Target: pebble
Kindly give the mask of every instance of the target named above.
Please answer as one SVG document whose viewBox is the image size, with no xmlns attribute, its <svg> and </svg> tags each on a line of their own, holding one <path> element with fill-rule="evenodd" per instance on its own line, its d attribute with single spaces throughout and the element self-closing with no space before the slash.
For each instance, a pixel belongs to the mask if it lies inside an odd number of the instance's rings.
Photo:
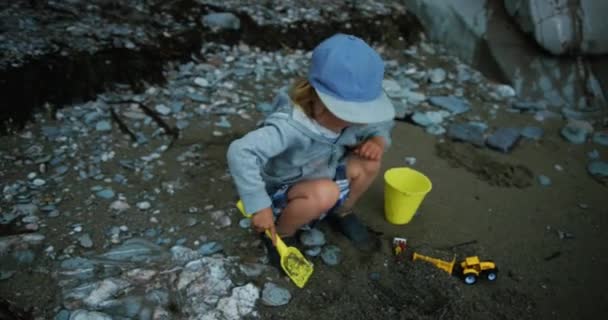
<svg viewBox="0 0 608 320">
<path fill-rule="evenodd" d="M 608 132 L 595 132 L 592 139 L 593 142 L 604 146 L 608 146 Z"/>
<path fill-rule="evenodd" d="M 93 245 L 92 239 L 88 233 L 86 233 L 79 236 L 78 239 L 80 245 L 85 248 L 91 248 Z"/>
<path fill-rule="evenodd" d="M 309 229 L 311 230 L 303 231 L 300 235 L 300 241 L 304 246 L 309 247 L 319 247 L 323 246 L 326 242 L 325 235 L 320 230 L 316 229 Z"/>
<path fill-rule="evenodd" d="M 561 165 L 557 164 L 555 164 L 554 167 L 555 170 L 559 172 L 563 171 L 563 167 Z"/>
<path fill-rule="evenodd" d="M 172 111 L 171 109 L 163 104 L 159 104 L 155 106 L 155 110 L 160 114 L 165 116 L 170 114 Z"/>
<path fill-rule="evenodd" d="M 441 68 L 437 68 L 430 71 L 429 78 L 430 82 L 437 84 L 443 82 L 446 78 L 447 75 L 445 70 Z"/>
<path fill-rule="evenodd" d="M 243 263 L 239 265 L 239 267 L 240 271 L 247 276 L 250 277 L 254 278 L 259 276 L 263 273 L 266 268 L 266 266 L 262 264 L 256 263 Z"/>
<path fill-rule="evenodd" d="M 523 128 L 522 127 L 521 133 L 520 131 L 521 136 L 525 137 L 525 138 L 537 140 L 541 138 L 544 134 L 544 130 L 543 129 L 539 127 L 528 126 Z"/>
<path fill-rule="evenodd" d="M 369 275 L 370 280 L 375 281 L 381 280 L 380 279 L 380 273 L 376 272 L 371 272 Z"/>
<path fill-rule="evenodd" d="M 245 218 L 244 218 L 239 221 L 239 226 L 244 229 L 249 229 L 251 226 L 251 219 Z"/>
<path fill-rule="evenodd" d="M 599 159 L 600 155 L 598 150 L 595 149 L 587 153 L 588 158 L 592 160 L 594 160 Z"/>
<path fill-rule="evenodd" d="M 466 141 L 478 146 L 483 146 L 485 143 L 485 139 L 484 134 L 485 128 L 473 123 L 467 123 L 465 124 L 452 124 L 448 127 L 447 134 L 451 139 Z"/>
<path fill-rule="evenodd" d="M 486 142 L 490 147 L 498 150 L 505 153 L 510 151 L 519 139 L 520 135 L 520 130 L 515 128 L 501 128 L 497 130 L 492 134 L 488 137 Z"/>
<path fill-rule="evenodd" d="M 442 108 L 454 114 L 460 114 L 469 111 L 470 107 L 469 103 L 460 98 L 453 96 L 435 96 L 429 98 L 430 104 L 436 107 Z"/>
<path fill-rule="evenodd" d="M 436 136 L 444 134 L 446 131 L 446 130 L 443 126 L 437 125 L 431 125 L 425 128 L 425 132 L 432 135 L 436 135 Z"/>
<path fill-rule="evenodd" d="M 138 209 L 142 210 L 146 210 L 150 208 L 151 208 L 151 206 L 150 202 L 146 201 L 141 201 L 143 202 L 138 202 L 136 205 Z"/>
<path fill-rule="evenodd" d="M 341 251 L 338 246 L 332 245 L 328 245 L 322 248 L 321 257 L 323 261 L 323 262 L 330 266 L 335 266 L 339 264 L 341 260 Z"/>
<path fill-rule="evenodd" d="M 271 282 L 267 282 L 264 286 L 262 293 L 262 303 L 267 306 L 273 306 L 271 307 L 281 306 L 287 304 L 291 300 L 291 296 L 290 292 L 286 289 L 278 286 Z"/>
<path fill-rule="evenodd" d="M 112 127 L 109 121 L 107 121 L 103 120 L 96 123 L 95 129 L 98 131 L 102 132 L 109 131 L 113 128 Z"/>
<path fill-rule="evenodd" d="M 314 257 L 318 256 L 321 252 L 322 251 L 322 247 L 312 247 L 305 250 L 305 254 L 309 256 Z"/>
<path fill-rule="evenodd" d="M 548 177 L 544 175 L 539 175 L 538 177 L 538 181 L 541 186 L 550 186 L 551 184 L 551 179 Z"/>
<path fill-rule="evenodd" d="M 197 85 L 201 87 L 209 87 L 209 85 L 210 85 L 208 80 L 204 78 L 200 77 L 196 77 L 194 80 L 194 83 Z"/>
<path fill-rule="evenodd" d="M 515 96 L 516 94 L 515 90 L 510 86 L 508 85 L 501 84 L 496 86 L 496 91 L 500 97 L 505 98 L 510 98 Z"/>
<path fill-rule="evenodd" d="M 592 176 L 603 177 L 608 177 L 608 162 L 598 160 L 594 160 L 589 163 L 587 167 L 588 171 Z"/>
<path fill-rule="evenodd" d="M 38 187 L 42 186 L 46 184 L 46 181 L 42 179 L 38 178 L 34 179 L 32 183 L 36 186 Z"/>
<path fill-rule="evenodd" d="M 209 242 L 202 245 L 198 248 L 198 251 L 205 256 L 208 256 L 219 252 L 223 250 L 223 246 L 219 243 L 214 241 L 210 242 Z"/>
<path fill-rule="evenodd" d="M 593 133 L 593 127 L 588 122 L 580 120 L 569 120 L 565 127 L 560 131 L 561 135 L 568 141 L 574 144 L 581 144 L 585 142 L 589 134 Z"/>
<path fill-rule="evenodd" d="M 105 199 L 110 199 L 114 198 L 115 194 L 113 190 L 111 189 L 106 189 L 99 191 L 95 194 L 99 197 Z"/>
<path fill-rule="evenodd" d="M 405 164 L 409 165 L 410 166 L 414 166 L 416 163 L 417 159 L 414 157 L 405 157 L 404 160 Z"/>
</svg>

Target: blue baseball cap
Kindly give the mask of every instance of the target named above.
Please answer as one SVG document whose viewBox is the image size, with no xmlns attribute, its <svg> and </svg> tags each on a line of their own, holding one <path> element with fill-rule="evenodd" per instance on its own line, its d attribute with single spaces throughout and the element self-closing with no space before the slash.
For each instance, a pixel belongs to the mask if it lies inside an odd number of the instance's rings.
<svg viewBox="0 0 608 320">
<path fill-rule="evenodd" d="M 384 92 L 382 86 L 384 75 L 384 64 L 379 54 L 361 39 L 353 35 L 337 34 L 320 43 L 313 51 L 311 66 L 309 72 L 308 79 L 323 103 L 337 117 L 348 122 L 365 124 L 385 121 L 393 119 L 395 115 L 394 107 Z"/>
</svg>

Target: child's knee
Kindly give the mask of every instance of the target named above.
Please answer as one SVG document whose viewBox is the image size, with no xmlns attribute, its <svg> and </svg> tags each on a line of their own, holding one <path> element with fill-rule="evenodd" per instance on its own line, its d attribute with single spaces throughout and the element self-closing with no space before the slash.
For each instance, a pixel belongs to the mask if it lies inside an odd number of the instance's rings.
<svg viewBox="0 0 608 320">
<path fill-rule="evenodd" d="M 340 195 L 340 191 L 338 186 L 335 182 L 328 180 L 320 182 L 312 192 L 312 196 L 313 200 L 318 206 L 319 215 L 324 213 L 333 207 L 338 200 Z"/>
<path fill-rule="evenodd" d="M 375 175 L 380 169 L 381 165 L 381 161 L 379 160 L 365 160 L 363 163 L 363 168 L 366 174 L 369 175 Z"/>
</svg>

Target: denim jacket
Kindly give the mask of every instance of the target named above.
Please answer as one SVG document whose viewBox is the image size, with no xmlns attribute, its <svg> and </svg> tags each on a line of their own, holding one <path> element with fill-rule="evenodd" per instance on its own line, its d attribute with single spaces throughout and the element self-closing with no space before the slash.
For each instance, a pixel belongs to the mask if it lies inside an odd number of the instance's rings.
<svg viewBox="0 0 608 320">
<path fill-rule="evenodd" d="M 271 200 L 269 194 L 283 185 L 291 185 L 304 180 L 324 178 L 333 179 L 337 167 L 345 161 L 349 149 L 373 136 L 382 136 L 386 142 L 386 148 L 391 144 L 390 133 L 393 126 L 393 120 L 375 124 L 350 126 L 341 132 L 340 136 L 334 141 L 327 138 L 315 132 L 293 118 L 294 106 L 290 99 L 282 92 L 276 101 L 275 112 L 269 115 L 258 128 L 250 132 L 241 138 L 233 141 L 228 148 L 227 157 L 229 169 L 246 212 L 250 214 L 271 206 Z"/>
</svg>

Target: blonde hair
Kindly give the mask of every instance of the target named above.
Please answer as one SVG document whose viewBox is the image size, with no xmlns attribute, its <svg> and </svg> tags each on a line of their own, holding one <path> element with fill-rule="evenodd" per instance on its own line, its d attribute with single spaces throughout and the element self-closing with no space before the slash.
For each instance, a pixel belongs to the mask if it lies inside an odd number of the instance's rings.
<svg viewBox="0 0 608 320">
<path fill-rule="evenodd" d="M 315 114 L 314 107 L 315 103 L 318 101 L 319 97 L 310 83 L 306 78 L 299 78 L 294 81 L 289 91 L 289 95 L 291 99 L 308 117 L 313 118 Z"/>
</svg>

